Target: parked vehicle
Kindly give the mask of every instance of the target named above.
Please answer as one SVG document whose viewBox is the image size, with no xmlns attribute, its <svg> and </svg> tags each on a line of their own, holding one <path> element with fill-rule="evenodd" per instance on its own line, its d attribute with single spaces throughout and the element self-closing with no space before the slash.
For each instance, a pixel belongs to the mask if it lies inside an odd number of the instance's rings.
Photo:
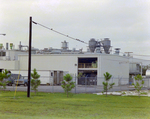
<svg viewBox="0 0 150 119">
<path fill-rule="evenodd" d="M 22 76 L 19 74 L 11 74 L 9 78 L 3 80 L 5 83 L 6 81 L 8 86 L 12 86 L 13 83 L 14 85 L 14 80 L 20 78 Z"/>
<path fill-rule="evenodd" d="M 26 76 L 21 76 L 20 78 L 15 80 L 14 83 L 14 84 L 20 86 L 18 85 L 22 85 L 27 86 L 28 84 L 28 77 Z"/>
</svg>

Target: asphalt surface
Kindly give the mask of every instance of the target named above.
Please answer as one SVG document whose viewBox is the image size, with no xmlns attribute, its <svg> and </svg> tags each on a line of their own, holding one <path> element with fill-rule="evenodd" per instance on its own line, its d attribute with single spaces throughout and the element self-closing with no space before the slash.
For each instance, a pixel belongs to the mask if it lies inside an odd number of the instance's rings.
<svg viewBox="0 0 150 119">
<path fill-rule="evenodd" d="M 73 91 L 70 92 L 75 93 L 98 93 L 103 91 L 103 86 L 92 86 L 86 85 L 88 86 L 82 85 L 77 85 L 79 86 L 75 86 L 77 87 L 71 90 Z M 39 86 L 38 89 L 39 92 L 51 92 L 49 93 L 60 92 L 60 93 L 64 92 L 64 91 L 61 86 Z M 108 90 L 110 91 L 126 91 L 135 90 L 133 86 L 114 86 L 113 89 Z M 14 90 L 21 91 L 27 91 L 27 85 L 26 87 L 24 86 L 16 86 L 18 87 L 14 86 L 6 86 L 6 90 L 11 91 L 16 91 Z M 144 89 L 142 90 L 148 89 L 150 88 L 146 87 L 141 89 Z M 30 91 L 33 92 L 33 90 Z"/>
</svg>

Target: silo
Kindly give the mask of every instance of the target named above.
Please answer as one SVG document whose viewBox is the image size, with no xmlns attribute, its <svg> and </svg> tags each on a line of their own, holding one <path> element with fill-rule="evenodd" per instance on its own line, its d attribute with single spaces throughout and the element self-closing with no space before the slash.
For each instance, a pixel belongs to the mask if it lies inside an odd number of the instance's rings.
<svg viewBox="0 0 150 119">
<path fill-rule="evenodd" d="M 106 54 L 109 54 L 110 53 L 109 50 L 111 46 L 111 40 L 110 42 L 109 38 L 104 38 L 104 40 L 100 42 L 103 44 L 103 47 Z"/>
<path fill-rule="evenodd" d="M 96 42 L 94 38 L 91 38 L 89 41 L 89 48 L 91 52 L 94 52 L 96 47 L 97 41 Z"/>
</svg>

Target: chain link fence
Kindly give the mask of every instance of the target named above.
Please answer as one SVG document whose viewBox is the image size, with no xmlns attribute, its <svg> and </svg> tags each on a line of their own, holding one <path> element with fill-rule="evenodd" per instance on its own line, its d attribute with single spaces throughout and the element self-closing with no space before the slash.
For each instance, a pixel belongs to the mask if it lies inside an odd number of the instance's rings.
<svg viewBox="0 0 150 119">
<path fill-rule="evenodd" d="M 104 77 L 83 77 L 79 79 L 77 77 L 73 77 L 73 82 L 75 82 L 75 88 L 73 88 L 71 92 L 74 93 L 98 93 L 103 91 L 103 87 Z M 134 86 L 131 84 L 136 82 L 135 81 L 134 79 L 125 78 L 117 77 L 119 78 L 112 77 L 108 83 L 115 83 L 115 84 L 112 89 L 108 90 L 108 91 L 112 92 L 119 91 L 130 91 L 135 90 Z M 45 76 L 41 76 L 40 79 L 43 82 L 45 82 L 45 84 L 43 84 L 38 87 L 38 90 L 41 92 L 51 92 L 49 93 L 60 92 L 60 93 L 64 92 L 63 88 L 61 86 L 61 81 L 57 81 L 59 82 L 58 84 L 54 83 L 54 78 L 50 76 L 51 77 Z M 150 78 L 145 78 L 143 79 L 145 83 L 144 84 L 142 90 L 150 89 Z M 28 90 L 27 89 L 27 87 L 23 86 L 18 86 L 17 90 L 24 91 Z M 8 86 L 7 89 L 10 90 L 15 90 L 15 86 Z"/>
<path fill-rule="evenodd" d="M 77 77 L 73 77 L 73 82 L 75 82 L 75 84 L 76 84 L 74 89 L 72 89 L 71 93 L 95 93 L 102 92 L 103 90 L 103 84 L 102 84 L 105 80 L 104 81 L 104 77 L 81 77 L 79 80 Z M 115 83 L 115 84 L 112 89 L 109 90 L 107 90 L 112 92 L 117 91 L 130 91 L 135 90 L 134 86 L 131 84 L 136 82 L 135 81 L 134 79 L 125 78 L 117 77 L 119 78 L 112 77 L 108 83 Z M 58 85 L 56 85 L 52 83 L 52 84 L 49 85 L 47 89 L 45 89 L 46 92 L 64 92 L 63 88 L 61 87 L 61 83 Z M 145 78 L 143 79 L 145 83 L 144 84 L 142 89 L 144 90 L 146 89 L 150 89 L 150 78 Z M 52 77 L 50 82 L 52 82 L 53 78 Z M 44 89 L 42 90 L 44 91 Z"/>
</svg>

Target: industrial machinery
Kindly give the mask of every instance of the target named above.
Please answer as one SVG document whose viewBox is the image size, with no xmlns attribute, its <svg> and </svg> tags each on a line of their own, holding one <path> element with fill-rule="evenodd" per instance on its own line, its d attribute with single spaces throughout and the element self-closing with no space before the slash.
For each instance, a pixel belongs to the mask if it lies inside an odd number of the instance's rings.
<svg viewBox="0 0 150 119">
<path fill-rule="evenodd" d="M 109 38 L 103 38 L 105 39 L 101 41 L 97 41 L 93 38 L 92 37 L 89 41 L 89 48 L 91 52 L 101 53 L 101 48 L 103 48 L 105 53 L 108 54 L 110 54 L 110 50 L 109 52 L 111 45 L 111 40 L 110 42 Z"/>
</svg>

